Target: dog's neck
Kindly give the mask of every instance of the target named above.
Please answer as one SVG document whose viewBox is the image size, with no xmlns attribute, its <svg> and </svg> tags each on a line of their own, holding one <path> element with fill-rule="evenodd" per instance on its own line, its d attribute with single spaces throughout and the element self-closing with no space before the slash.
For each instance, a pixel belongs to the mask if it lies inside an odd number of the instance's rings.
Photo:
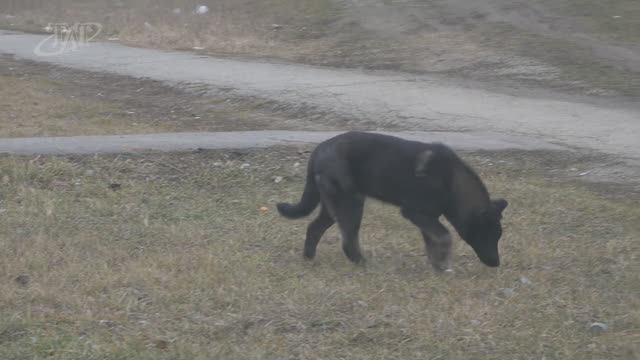
<svg viewBox="0 0 640 360">
<path fill-rule="evenodd" d="M 487 191 L 484 185 L 476 174 L 465 164 L 461 163 L 454 166 L 452 174 L 451 188 L 450 189 L 451 204 L 445 216 L 463 238 L 467 236 L 471 223 L 477 215 L 487 210 L 490 206 L 490 199 Z"/>
</svg>

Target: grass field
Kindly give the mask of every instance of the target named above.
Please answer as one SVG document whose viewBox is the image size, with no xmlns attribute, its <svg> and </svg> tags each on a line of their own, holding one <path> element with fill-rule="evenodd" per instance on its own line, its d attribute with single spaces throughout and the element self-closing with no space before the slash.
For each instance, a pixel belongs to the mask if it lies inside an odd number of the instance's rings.
<svg viewBox="0 0 640 360">
<path fill-rule="evenodd" d="M 369 201 L 362 236 L 368 267 L 352 266 L 341 252 L 335 228 L 322 240 L 316 260 L 309 262 L 300 257 L 306 221 L 285 221 L 274 212 L 275 201 L 297 199 L 301 190 L 307 154 L 291 147 L 265 151 L 72 157 L 0 158 L 0 359 L 57 359 L 385 359 L 633 359 L 640 356 L 640 255 L 637 199 L 615 200 L 570 182 L 550 182 L 536 162 L 524 156 L 466 154 L 466 158 L 481 171 L 493 195 L 506 197 L 511 204 L 505 214 L 505 234 L 501 247 L 504 265 L 496 270 L 483 267 L 465 244 L 457 240 L 453 274 L 437 276 L 426 262 L 418 232 L 403 220 L 396 209 Z M 588 324 L 593 321 L 603 321 L 610 328 L 599 336 L 589 333 Z"/>
<path fill-rule="evenodd" d="M 334 9 L 333 0 L 220 0 L 210 1 L 176 0 L 80 1 L 73 0 L 27 1 L 13 1 L 0 5 L 0 10 L 10 14 L 19 14 L 14 18 L 2 21 L 12 23 L 18 28 L 42 31 L 42 27 L 50 23 L 96 22 L 103 25 L 103 38 L 116 37 L 126 43 L 153 47 L 187 49 L 194 47 L 203 47 L 213 51 L 236 53 L 273 54 L 289 52 L 294 45 L 291 40 L 312 36 L 320 30 L 319 26 L 328 19 Z M 202 4 L 209 6 L 209 12 L 201 16 L 194 16 L 193 11 Z"/>
<path fill-rule="evenodd" d="M 308 148 L 281 147 L 267 150 L 211 151 L 178 154 L 0 157 L 0 359 L 636 359 L 640 358 L 640 196 L 627 188 L 573 182 L 568 178 L 597 165 L 564 154 L 514 153 L 467 153 L 463 156 L 479 171 L 494 195 L 509 199 L 501 244 L 502 266 L 496 270 L 482 266 L 468 246 L 456 238 L 453 274 L 435 274 L 427 262 L 419 232 L 402 218 L 397 209 L 369 200 L 361 235 L 368 267 L 353 266 L 342 253 L 336 228 L 327 233 L 313 262 L 301 258 L 306 221 L 287 221 L 276 214 L 275 202 L 297 200 L 303 187 Z M 239 99 L 197 88 L 178 90 L 154 81 L 63 69 L 0 57 L 0 137 L 276 129 L 318 130 L 351 127 L 344 119 L 326 120 L 308 113 L 290 114 L 258 99 Z M 49 21 L 98 21 L 106 25 L 105 34 L 136 45 L 167 47 L 203 46 L 215 51 L 286 56 L 307 40 L 320 41 L 335 13 L 330 0 L 212 1 L 208 20 L 191 22 L 192 14 L 173 15 L 172 8 L 191 9 L 196 0 L 133 0 L 129 2 L 53 0 L 46 2 L 11 0 L 0 4 L 0 11 L 10 12 L 17 28 L 36 30 Z M 606 20 L 594 15 L 601 5 L 585 0 L 583 14 L 602 35 L 613 30 L 620 41 L 633 41 L 633 5 L 629 0 L 617 0 L 606 9 Z M 608 81 L 622 94 L 636 82 L 588 61 L 574 63 L 559 41 L 548 56 L 567 62 L 564 77 Z M 391 65 L 399 59 L 370 39 L 358 49 L 370 55 L 338 58 L 366 62 L 375 54 Z M 616 30 L 609 22 L 621 11 L 628 25 Z M 589 331 L 589 323 L 604 322 L 609 328 L 600 334 Z M 567 2 L 558 1 L 556 12 L 576 15 Z M 522 43 L 549 45 L 536 36 Z M 331 51 L 353 46 L 347 41 Z"/>
<path fill-rule="evenodd" d="M 265 100 L 235 97 L 223 92 L 215 92 L 203 86 L 194 86 L 185 90 L 177 89 L 157 81 L 68 69 L 30 62 L 22 62 L 7 56 L 0 56 L 0 137 L 70 136 L 79 135 L 109 135 L 172 132 L 258 130 L 274 129 L 285 130 L 301 129 L 310 130 L 325 130 L 334 128 L 319 121 L 308 114 L 293 114 L 275 109 L 272 103 Z"/>
<path fill-rule="evenodd" d="M 72 98 L 57 91 L 58 85 L 49 80 L 40 78 L 18 78 L 7 76 L 0 76 L 0 110 L 4 114 L 0 119 L 0 137 L 20 137 L 99 134 L 117 134 L 136 133 L 154 131 L 167 131 L 171 128 L 162 124 L 137 123 L 133 113 L 105 101 L 98 100 L 86 101 L 76 98 Z"/>
</svg>

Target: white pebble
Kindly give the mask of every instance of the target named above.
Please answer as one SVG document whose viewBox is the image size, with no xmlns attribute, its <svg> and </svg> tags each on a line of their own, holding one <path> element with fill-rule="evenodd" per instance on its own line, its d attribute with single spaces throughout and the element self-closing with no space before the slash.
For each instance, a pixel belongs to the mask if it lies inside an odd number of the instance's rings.
<svg viewBox="0 0 640 360">
<path fill-rule="evenodd" d="M 205 5 L 201 5 L 197 6 L 194 12 L 195 14 L 199 15 L 203 15 L 208 13 L 209 11 L 209 7 Z"/>
<path fill-rule="evenodd" d="M 608 330 L 608 325 L 604 323 L 600 322 L 591 322 L 589 326 L 589 330 L 592 334 L 597 335 L 598 335 Z"/>
<path fill-rule="evenodd" d="M 521 276 L 519 280 L 520 282 L 521 283 L 525 285 L 531 285 L 532 283 L 527 277 L 523 276 Z"/>
</svg>

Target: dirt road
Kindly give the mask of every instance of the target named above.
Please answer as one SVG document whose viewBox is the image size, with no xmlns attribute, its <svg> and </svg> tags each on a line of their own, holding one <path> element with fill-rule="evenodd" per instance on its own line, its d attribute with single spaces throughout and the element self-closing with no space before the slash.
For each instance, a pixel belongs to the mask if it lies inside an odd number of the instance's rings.
<svg viewBox="0 0 640 360">
<path fill-rule="evenodd" d="M 42 42 L 45 53 L 53 43 L 44 36 L 6 32 L 0 32 L 0 53 L 12 54 L 17 57 L 80 69 L 156 79 L 178 86 L 194 83 L 204 84 L 212 89 L 230 88 L 230 96 L 254 96 L 274 100 L 294 111 L 301 109 L 315 109 L 339 113 L 344 117 L 373 124 L 379 129 L 392 126 L 414 131 L 437 131 L 464 132 L 468 137 L 488 140 L 516 135 L 532 142 L 540 140 L 572 148 L 581 148 L 637 160 L 640 156 L 640 111 L 632 107 L 606 107 L 573 100 L 508 95 L 477 88 L 469 88 L 428 77 L 385 72 L 367 72 L 306 66 L 300 65 L 212 58 L 186 53 L 133 48 L 111 43 L 94 43 L 57 56 L 40 56 L 33 52 Z"/>
<path fill-rule="evenodd" d="M 327 131 L 267 131 L 248 131 L 204 133 L 165 133 L 141 135 L 49 137 L 0 139 L 0 153 L 8 153 L 28 155 L 33 154 L 73 154 L 116 153 L 136 151 L 191 151 L 199 148 L 210 149 L 256 148 L 287 144 L 317 143 L 340 133 Z M 532 139 L 509 136 L 482 138 L 464 133 L 448 132 L 395 132 L 390 134 L 409 139 L 427 142 L 440 141 L 462 150 L 507 150 L 511 149 L 528 150 L 566 150 L 568 149 L 542 141 L 530 141 Z"/>
</svg>

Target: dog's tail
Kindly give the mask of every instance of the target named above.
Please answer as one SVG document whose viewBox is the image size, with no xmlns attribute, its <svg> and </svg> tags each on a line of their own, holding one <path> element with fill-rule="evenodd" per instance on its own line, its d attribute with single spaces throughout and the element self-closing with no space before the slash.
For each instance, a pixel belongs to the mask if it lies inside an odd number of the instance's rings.
<svg viewBox="0 0 640 360">
<path fill-rule="evenodd" d="M 283 216 L 290 219 L 296 219 L 310 215 L 320 202 L 320 195 L 312 169 L 311 162 L 308 169 L 306 182 L 302 197 L 298 204 L 280 203 L 277 204 L 278 212 Z"/>
</svg>

